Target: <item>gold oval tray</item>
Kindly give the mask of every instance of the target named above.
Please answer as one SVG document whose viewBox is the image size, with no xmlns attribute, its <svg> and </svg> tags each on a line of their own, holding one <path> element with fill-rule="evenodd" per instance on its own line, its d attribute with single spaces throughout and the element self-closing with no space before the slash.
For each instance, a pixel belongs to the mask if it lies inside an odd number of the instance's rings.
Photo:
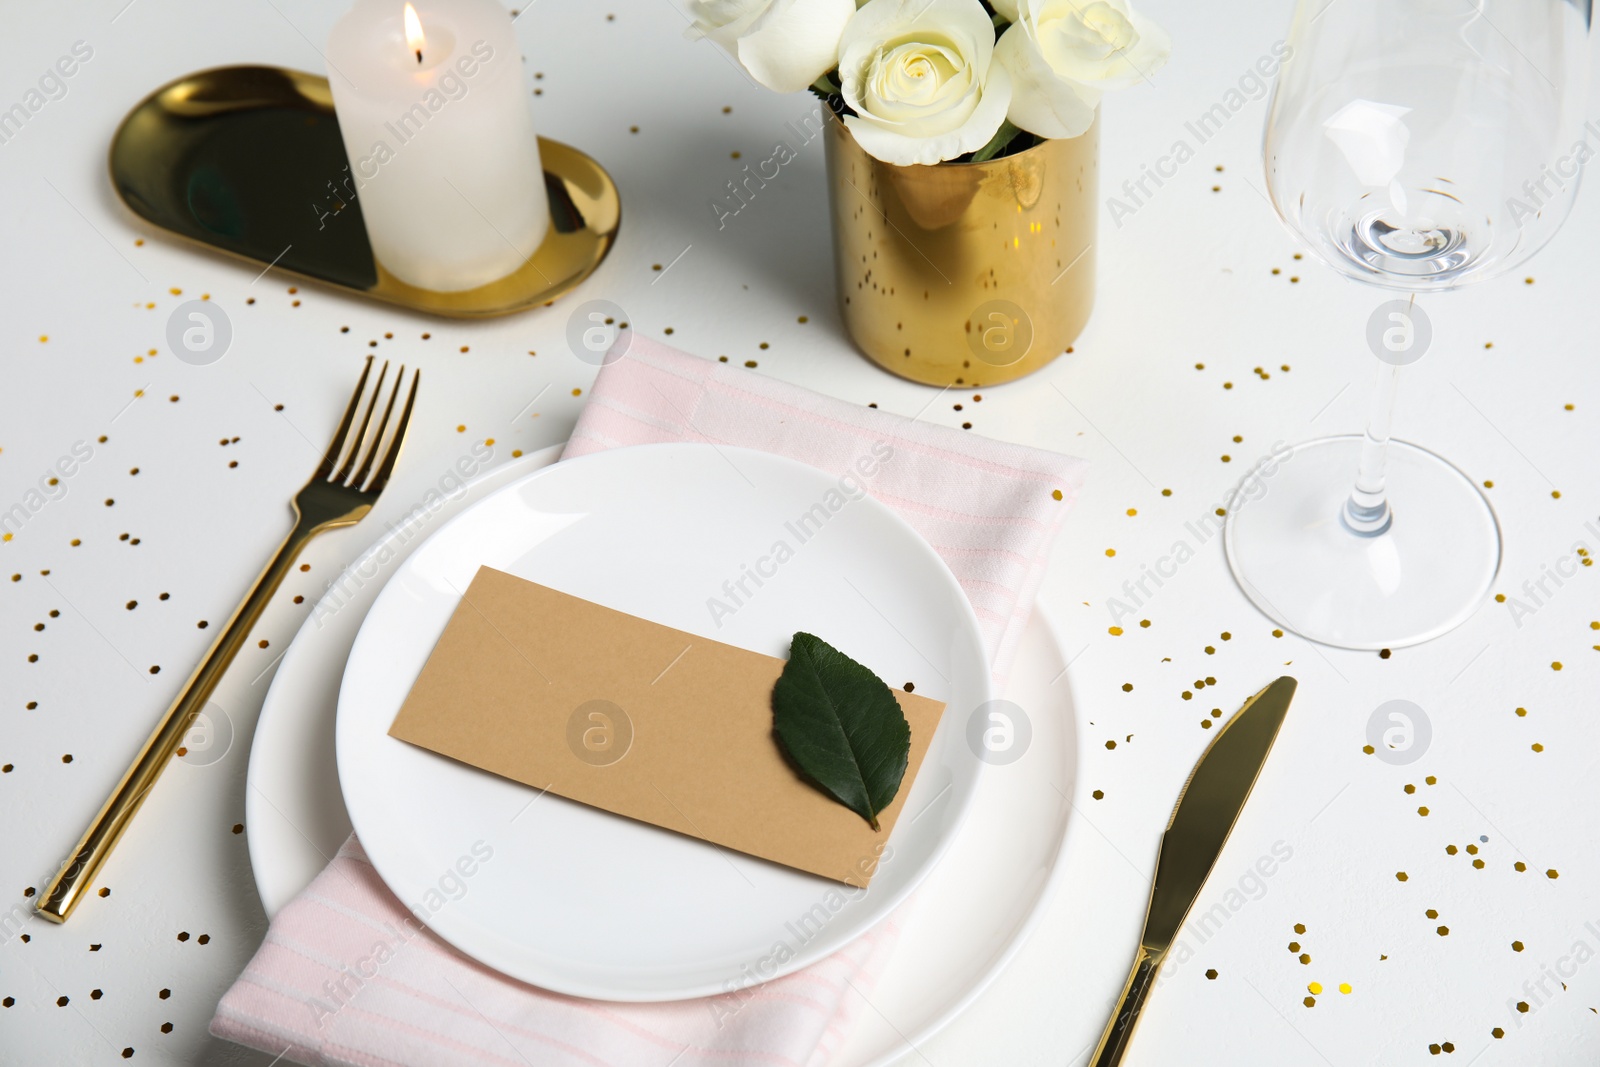
<svg viewBox="0 0 1600 1067">
<path fill-rule="evenodd" d="M 109 158 L 112 186 L 132 212 L 163 230 L 267 267 L 370 298 L 442 316 L 466 318 L 491 317 L 545 305 L 575 287 L 600 265 L 614 242 L 620 220 L 620 199 L 611 177 L 592 158 L 562 143 L 539 138 L 551 216 L 549 233 L 533 256 L 514 274 L 471 290 L 443 292 L 409 286 L 384 270 L 371 251 L 325 77 L 267 66 L 232 66 L 196 72 L 160 88 L 133 109 L 115 132 Z"/>
</svg>

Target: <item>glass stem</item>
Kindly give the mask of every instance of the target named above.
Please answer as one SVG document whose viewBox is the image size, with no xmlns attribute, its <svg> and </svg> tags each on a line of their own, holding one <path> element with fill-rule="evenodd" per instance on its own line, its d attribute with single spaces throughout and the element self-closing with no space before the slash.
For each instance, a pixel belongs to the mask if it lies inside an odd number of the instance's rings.
<svg viewBox="0 0 1600 1067">
<path fill-rule="evenodd" d="M 1397 395 L 1399 366 L 1380 359 L 1374 398 L 1361 448 L 1359 466 L 1353 490 L 1342 509 L 1341 521 L 1349 531 L 1359 536 L 1374 537 L 1385 533 L 1392 523 L 1392 512 L 1386 496 L 1386 466 L 1393 411 Z"/>
</svg>

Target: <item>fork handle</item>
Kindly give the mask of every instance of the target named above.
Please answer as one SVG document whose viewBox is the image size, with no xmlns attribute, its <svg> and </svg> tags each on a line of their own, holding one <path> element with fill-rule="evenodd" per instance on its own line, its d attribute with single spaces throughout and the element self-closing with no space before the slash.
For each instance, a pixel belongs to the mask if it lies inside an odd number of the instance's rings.
<svg viewBox="0 0 1600 1067">
<path fill-rule="evenodd" d="M 1116 1003 L 1096 1051 L 1090 1062 L 1091 1067 L 1119 1067 L 1129 1046 L 1143 1006 L 1153 980 L 1160 968 L 1164 953 L 1154 953 L 1141 945 L 1120 997 Z"/>
<path fill-rule="evenodd" d="M 296 560 L 306 543 L 326 526 L 308 525 L 295 507 L 295 525 L 210 646 L 208 650 L 74 848 L 70 856 L 41 895 L 36 909 L 43 918 L 61 924 L 70 916 L 191 727 Z"/>
</svg>

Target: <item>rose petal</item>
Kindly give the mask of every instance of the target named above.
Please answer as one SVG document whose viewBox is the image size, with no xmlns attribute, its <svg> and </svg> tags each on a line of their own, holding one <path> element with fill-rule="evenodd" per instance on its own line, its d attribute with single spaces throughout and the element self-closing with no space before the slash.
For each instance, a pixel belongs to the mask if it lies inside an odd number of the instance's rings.
<svg viewBox="0 0 1600 1067">
<path fill-rule="evenodd" d="M 779 92 L 794 92 L 804 90 L 835 65 L 845 25 L 856 12 L 854 0 L 775 0 L 767 10 L 756 19 L 738 40 L 736 55 L 743 66 L 762 85 Z"/>
<path fill-rule="evenodd" d="M 1013 85 L 1007 117 L 1021 129 L 1045 138 L 1069 138 L 1081 135 L 1092 125 L 1100 94 L 1098 90 L 1069 81 L 1058 76 L 1046 62 L 1024 24 L 1016 24 L 1004 32 L 994 51 L 996 64 L 1009 72 Z"/>
<path fill-rule="evenodd" d="M 847 24 L 839 50 L 842 93 L 855 114 L 845 121 L 868 154 L 891 163 L 936 163 L 980 148 L 1000 126 L 1010 94 L 1010 76 L 993 77 L 994 26 L 979 0 L 869 0 Z M 907 84 L 902 69 L 892 66 L 920 53 L 945 71 L 935 89 Z"/>
<path fill-rule="evenodd" d="M 1022 23 L 1027 26 L 1038 50 L 1058 76 L 1094 88 L 1105 89 L 1126 87 L 1148 78 L 1165 65 L 1171 50 L 1170 37 L 1161 26 L 1134 10 L 1126 0 L 1095 0 L 1087 4 L 1082 0 L 1023 0 Z M 1040 27 L 1056 20 L 1079 20 L 1096 6 L 1108 7 L 1127 20 L 1136 38 L 1129 47 L 1097 59 L 1089 59 L 1067 47 L 1052 47 L 1048 32 Z"/>
<path fill-rule="evenodd" d="M 866 115 L 845 116 L 845 124 L 864 150 L 879 160 L 896 165 L 933 165 L 982 148 L 995 135 L 1006 116 L 1012 97 L 1011 77 L 1006 69 L 997 64 L 991 67 L 975 107 L 962 125 L 951 131 L 925 136 L 910 136 Z"/>
</svg>

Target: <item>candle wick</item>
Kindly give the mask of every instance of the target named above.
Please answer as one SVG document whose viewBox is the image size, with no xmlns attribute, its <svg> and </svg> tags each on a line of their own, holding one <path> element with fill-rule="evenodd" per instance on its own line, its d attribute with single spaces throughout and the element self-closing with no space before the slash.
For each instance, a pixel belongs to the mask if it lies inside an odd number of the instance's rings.
<svg viewBox="0 0 1600 1067">
<path fill-rule="evenodd" d="M 423 54 L 421 49 L 417 49 L 416 52 L 417 61 L 420 65 L 423 61 Z"/>
</svg>

